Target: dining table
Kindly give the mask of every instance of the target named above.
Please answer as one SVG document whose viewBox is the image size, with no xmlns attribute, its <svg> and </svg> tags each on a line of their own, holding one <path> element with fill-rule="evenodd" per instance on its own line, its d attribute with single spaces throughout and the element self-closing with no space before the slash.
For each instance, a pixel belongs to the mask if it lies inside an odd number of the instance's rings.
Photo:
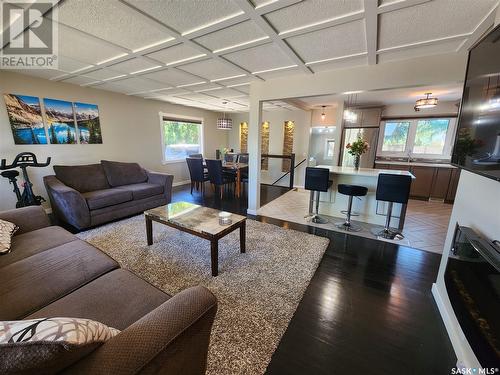
<svg viewBox="0 0 500 375">
<path fill-rule="evenodd" d="M 242 172 L 246 170 L 248 170 L 248 164 L 246 163 L 230 162 L 226 162 L 222 161 L 222 167 L 224 171 L 234 173 L 235 175 L 235 186 L 236 184 L 235 193 L 236 197 L 240 198 L 242 189 L 241 188 Z M 204 161 L 204 166 L 206 170 L 206 164 Z"/>
</svg>

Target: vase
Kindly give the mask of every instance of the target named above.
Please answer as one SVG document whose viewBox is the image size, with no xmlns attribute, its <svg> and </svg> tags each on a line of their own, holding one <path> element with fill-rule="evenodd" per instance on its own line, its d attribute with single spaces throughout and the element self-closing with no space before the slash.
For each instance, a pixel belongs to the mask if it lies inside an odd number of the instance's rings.
<svg viewBox="0 0 500 375">
<path fill-rule="evenodd" d="M 359 170 L 360 164 L 360 156 L 358 155 L 359 156 L 355 156 L 354 163 L 354 169 Z"/>
</svg>

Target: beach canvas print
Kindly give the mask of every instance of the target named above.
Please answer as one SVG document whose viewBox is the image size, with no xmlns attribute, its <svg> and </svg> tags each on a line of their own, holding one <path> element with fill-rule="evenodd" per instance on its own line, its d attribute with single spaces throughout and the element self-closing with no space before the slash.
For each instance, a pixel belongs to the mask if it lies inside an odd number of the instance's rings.
<svg viewBox="0 0 500 375">
<path fill-rule="evenodd" d="M 53 99 L 43 98 L 44 103 L 46 119 L 48 127 L 48 135 L 51 144 L 73 144 L 77 143 L 73 106 L 71 102 Z"/>
<path fill-rule="evenodd" d="M 100 124 L 99 111 L 98 106 L 94 104 L 89 104 L 85 103 L 75 102 L 74 104 L 75 110 L 75 114 L 77 123 L 79 140 L 81 144 L 102 144 L 102 137 Z"/>
<path fill-rule="evenodd" d="M 22 95 L 4 94 L 4 98 L 15 144 L 47 144 L 47 138 L 44 126 L 40 105 L 40 101 L 38 97 Z"/>
</svg>

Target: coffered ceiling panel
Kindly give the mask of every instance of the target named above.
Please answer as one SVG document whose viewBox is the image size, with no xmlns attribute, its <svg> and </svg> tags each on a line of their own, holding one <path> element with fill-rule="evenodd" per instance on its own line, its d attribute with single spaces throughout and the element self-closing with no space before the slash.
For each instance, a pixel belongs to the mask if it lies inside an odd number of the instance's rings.
<svg viewBox="0 0 500 375">
<path fill-rule="evenodd" d="M 75 84 L 78 85 L 87 85 L 92 83 L 96 83 L 96 80 L 89 77 L 83 76 L 76 76 L 74 77 L 66 79 L 65 78 L 62 82 Z"/>
<path fill-rule="evenodd" d="M 263 73 L 259 73 L 258 75 L 265 80 L 267 80 L 281 77 L 286 76 L 291 76 L 299 74 L 303 74 L 303 72 L 300 68 L 296 67 L 289 67 L 289 68 L 272 71 Z"/>
<path fill-rule="evenodd" d="M 178 97 L 190 100 L 203 102 L 204 101 L 208 101 L 212 99 L 214 99 L 202 93 L 187 93 L 185 94 L 178 94 L 173 96 Z"/>
<path fill-rule="evenodd" d="M 173 38 L 167 32 L 140 17 L 136 17 L 133 11 L 129 11 L 118 3 L 118 0 L 95 0 L 75 1 L 64 1 L 59 9 L 59 18 L 60 22 L 73 27 L 131 50 L 136 50 L 151 45 L 157 44 Z"/>
<path fill-rule="evenodd" d="M 481 20 L 498 1 L 494 0 L 468 1 L 470 0 L 435 0 L 418 5 L 383 14 L 380 16 L 379 39 L 379 48 L 384 48 L 408 44 L 472 32 Z"/>
<path fill-rule="evenodd" d="M 59 53 L 64 56 L 86 63 L 92 64 L 96 64 L 124 54 L 123 50 L 108 43 L 99 40 L 81 33 L 73 29 L 66 27 L 63 25 L 59 25 Z"/>
<path fill-rule="evenodd" d="M 166 69 L 145 74 L 141 76 L 147 78 L 154 80 L 174 86 L 178 86 L 183 85 L 196 83 L 201 81 L 200 78 L 194 76 L 190 74 L 180 71 L 176 69 Z"/>
<path fill-rule="evenodd" d="M 114 82 L 123 87 L 128 88 L 130 93 L 144 91 L 155 90 L 168 87 L 167 85 L 157 82 L 151 80 L 145 79 L 138 77 L 131 77 L 133 78 L 128 78 Z"/>
<path fill-rule="evenodd" d="M 365 55 L 343 59 L 330 61 L 318 64 L 310 65 L 310 68 L 315 72 L 319 72 L 333 70 L 353 67 L 367 65 L 367 55 Z M 379 57 L 380 59 L 380 54 Z"/>
<path fill-rule="evenodd" d="M 140 57 L 136 57 L 138 58 L 133 58 L 110 66 L 111 69 L 122 73 L 126 73 L 130 74 L 148 70 L 149 69 L 153 69 L 162 65 L 152 62 Z"/>
<path fill-rule="evenodd" d="M 128 87 L 123 86 L 118 83 L 120 82 L 108 82 L 97 85 L 91 87 L 93 87 L 99 89 L 121 93 L 122 93 L 126 94 L 134 91 L 136 90 L 131 89 Z"/>
<path fill-rule="evenodd" d="M 58 65 L 59 63 L 59 69 L 60 69 L 67 72 L 72 72 L 88 67 L 89 65 L 90 64 L 74 60 L 68 57 L 60 55 L 59 58 Z"/>
<path fill-rule="evenodd" d="M 256 72 L 264 70 L 273 69 L 285 66 L 289 66 L 294 64 L 293 60 L 289 57 L 279 48 L 274 43 L 270 43 L 262 46 L 259 46 L 225 55 L 225 58 L 252 72 Z"/>
<path fill-rule="evenodd" d="M 167 48 L 161 50 L 147 55 L 149 57 L 159 61 L 165 64 L 170 64 L 181 61 L 198 56 L 203 55 L 200 51 L 196 49 L 185 44 L 181 43 L 171 47 Z"/>
<path fill-rule="evenodd" d="M 123 75 L 124 73 L 120 72 L 110 69 L 99 69 L 94 71 L 85 73 L 85 76 L 92 78 L 96 80 L 107 80 L 115 78 Z"/>
<path fill-rule="evenodd" d="M 133 5 L 146 13 L 177 31 L 184 34 L 196 29 L 204 27 L 231 16 L 242 12 L 240 8 L 231 0 L 204 1 L 196 0 L 184 0 L 180 1 L 174 0 L 127 0 L 127 2 Z"/>
<path fill-rule="evenodd" d="M 290 38 L 286 40 L 292 48 L 298 53 L 300 57 L 307 62 L 316 61 L 331 58 L 359 53 L 366 51 L 366 41 L 364 20 L 352 22 L 337 26 Z"/>
<path fill-rule="evenodd" d="M 208 84 L 197 85 L 196 87 L 192 87 L 195 92 L 208 92 L 224 88 L 224 87 L 217 83 L 206 83 Z"/>
<path fill-rule="evenodd" d="M 246 21 L 236 25 L 211 33 L 196 39 L 195 41 L 213 51 L 219 50 L 255 40 L 268 36 L 252 21 Z"/>
<path fill-rule="evenodd" d="M 178 68 L 184 71 L 203 77 L 210 80 L 215 80 L 219 79 L 233 76 L 241 74 L 241 71 L 228 64 L 212 59 L 184 65 Z"/>
<path fill-rule="evenodd" d="M 451 52 L 456 51 L 459 47 L 466 39 L 459 39 L 433 45 L 415 47 L 401 50 L 399 51 L 397 50 L 385 52 L 378 55 L 379 63 L 383 63 L 391 61 L 408 59 L 416 57 L 433 55 L 447 53 Z"/>
<path fill-rule="evenodd" d="M 265 15 L 266 19 L 271 23 L 278 32 L 282 32 L 288 30 L 303 27 L 307 25 L 313 24 L 330 19 L 335 18 L 354 12 L 363 10 L 363 0 L 304 0 L 304 1 L 292 6 L 281 9 Z"/>
<path fill-rule="evenodd" d="M 52 79 L 63 76 L 67 75 L 67 73 L 63 71 L 59 70 L 49 69 L 30 69 L 22 70 L 24 69 L 15 70 L 16 74 L 17 73 L 28 75 L 39 78 L 48 79 Z"/>
<path fill-rule="evenodd" d="M 228 88 L 224 88 L 226 89 L 216 90 L 207 93 L 207 95 L 209 95 L 220 98 L 227 99 L 235 98 L 240 97 L 247 96 L 247 95 L 236 90 Z"/>
</svg>

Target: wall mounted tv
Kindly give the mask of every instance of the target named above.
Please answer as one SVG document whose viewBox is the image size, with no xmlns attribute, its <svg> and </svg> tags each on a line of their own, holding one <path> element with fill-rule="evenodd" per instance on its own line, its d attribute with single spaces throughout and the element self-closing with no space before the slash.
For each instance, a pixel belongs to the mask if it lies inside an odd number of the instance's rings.
<svg viewBox="0 0 500 375">
<path fill-rule="evenodd" d="M 498 26 L 479 41 L 469 52 L 467 69 L 456 137 L 453 153 L 452 163 L 465 169 L 485 176 L 500 181 L 500 26 Z"/>
</svg>

